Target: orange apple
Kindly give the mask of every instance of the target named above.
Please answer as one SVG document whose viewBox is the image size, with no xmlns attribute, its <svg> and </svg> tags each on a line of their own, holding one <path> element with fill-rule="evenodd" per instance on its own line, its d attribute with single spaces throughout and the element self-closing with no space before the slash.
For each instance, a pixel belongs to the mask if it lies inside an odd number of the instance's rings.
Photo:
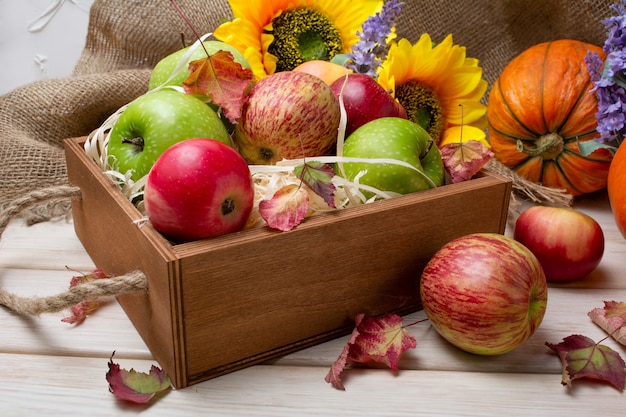
<svg viewBox="0 0 626 417">
<path fill-rule="evenodd" d="M 316 76 L 321 79 L 327 84 L 330 85 L 339 78 L 344 77 L 347 73 L 351 73 L 352 71 L 338 64 L 327 61 L 319 60 L 311 60 L 303 63 L 294 68 L 293 71 L 302 72 Z"/>
</svg>

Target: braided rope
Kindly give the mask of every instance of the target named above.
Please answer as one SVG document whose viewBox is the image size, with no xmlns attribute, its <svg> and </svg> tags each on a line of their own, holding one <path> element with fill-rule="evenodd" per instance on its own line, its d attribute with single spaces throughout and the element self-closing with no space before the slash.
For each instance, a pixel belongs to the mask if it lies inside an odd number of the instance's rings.
<svg viewBox="0 0 626 417">
<path fill-rule="evenodd" d="M 54 313 L 73 306 L 81 302 L 89 300 L 97 300 L 102 298 L 116 296 L 127 293 L 146 290 L 148 285 L 147 277 L 140 271 L 132 271 L 125 275 L 104 279 L 100 279 L 80 284 L 73 287 L 64 292 L 55 295 L 43 297 L 22 297 L 0 289 L 0 304 L 21 315 L 37 316 L 43 313 Z M 80 187 L 61 185 L 32 191 L 25 195 L 14 200 L 9 204 L 5 206 L 0 214 L 0 237 L 5 230 L 11 220 L 26 210 L 39 205 L 62 201 L 71 198 L 81 196 Z"/>
</svg>

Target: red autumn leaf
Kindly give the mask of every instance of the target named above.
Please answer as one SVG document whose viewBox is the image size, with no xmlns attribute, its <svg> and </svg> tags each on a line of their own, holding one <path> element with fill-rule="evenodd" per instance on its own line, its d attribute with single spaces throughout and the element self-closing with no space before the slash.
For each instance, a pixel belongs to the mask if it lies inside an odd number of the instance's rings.
<svg viewBox="0 0 626 417">
<path fill-rule="evenodd" d="M 109 391 L 119 398 L 136 403 L 146 403 L 152 399 L 156 393 L 170 389 L 171 383 L 169 377 L 165 374 L 163 370 L 153 365 L 148 374 L 136 371 L 132 369 L 129 371 L 122 369 L 118 364 L 113 362 L 114 351 L 107 365 L 109 369 L 106 375 L 106 379 L 109 384 Z"/>
<path fill-rule="evenodd" d="M 292 229 L 302 222 L 308 212 L 309 204 L 309 196 L 306 190 L 299 185 L 291 184 L 283 187 L 274 194 L 271 200 L 264 200 L 259 203 L 259 212 L 262 218 L 265 220 L 269 227 L 283 231 L 287 231 Z"/>
<path fill-rule="evenodd" d="M 356 318 L 357 327 L 355 326 L 348 342 L 344 347 L 341 353 L 335 362 L 334 362 L 324 380 L 337 389 L 342 390 L 346 390 L 340 377 L 340 375 L 348 364 L 350 349 L 355 344 L 357 339 L 360 334 L 358 329 L 358 325 L 364 316 L 363 314 L 359 314 Z"/>
<path fill-rule="evenodd" d="M 370 317 L 364 318 L 358 325 L 360 334 L 350 351 L 350 359 L 354 362 L 362 363 L 369 362 L 378 362 L 386 365 L 394 371 L 398 371 L 398 362 L 403 352 L 411 348 L 416 348 L 416 340 L 407 330 L 402 327 L 403 318 L 394 314 L 388 314 L 380 318 Z"/>
<path fill-rule="evenodd" d="M 340 375 L 349 363 L 362 363 L 373 362 L 385 364 L 394 371 L 398 371 L 398 363 L 401 355 L 407 350 L 416 347 L 416 339 L 402 326 L 403 320 L 400 316 L 391 313 L 380 317 L 366 317 L 360 313 L 356 318 L 356 324 L 349 341 L 325 378 L 326 382 L 330 383 L 334 387 L 341 390 L 345 389 L 341 380 Z"/>
<path fill-rule="evenodd" d="M 547 346 L 559 355 L 563 367 L 562 380 L 562 384 L 571 387 L 573 380 L 584 378 L 604 381 L 609 383 L 621 391 L 623 391 L 625 386 L 625 369 L 626 365 L 620 355 L 608 346 L 602 345 L 585 336 L 579 335 L 572 335 L 567 337 L 560 343 L 555 345 L 546 342 Z"/>
<path fill-rule="evenodd" d="M 254 78 L 253 72 L 249 68 L 244 68 L 234 60 L 233 55 L 227 51 L 221 50 L 208 57 L 190 62 L 189 66 L 190 76 L 183 82 L 183 87 L 186 93 L 207 97 L 213 103 L 222 107 L 225 115 L 233 124 L 241 117 L 242 105 L 246 94 Z"/>
<path fill-rule="evenodd" d="M 626 346 L 626 303 L 613 301 L 604 301 L 604 308 L 596 308 L 589 312 L 588 314 L 592 321 L 619 343 Z"/>
<path fill-rule="evenodd" d="M 335 192 L 336 188 L 332 182 L 333 178 L 336 174 L 332 166 L 324 163 L 314 161 L 312 162 L 307 162 L 302 165 L 295 167 L 294 174 L 298 177 L 312 190 L 322 198 L 332 208 L 336 208 L 335 199 Z"/>
<path fill-rule="evenodd" d="M 443 146 L 440 150 L 445 169 L 451 177 L 452 183 L 456 183 L 469 180 L 494 156 L 494 153 L 481 142 L 477 140 L 469 140 L 464 142 L 452 143 Z"/>
<path fill-rule="evenodd" d="M 104 302 L 93 300 L 86 300 L 74 305 L 71 310 L 72 311 L 72 315 L 68 317 L 64 317 L 61 321 L 71 324 L 77 325 L 82 323 L 88 316 L 96 311 Z M 72 277 L 69 287 L 70 289 L 78 285 L 100 279 L 110 278 L 111 276 L 106 274 L 100 269 L 96 269 L 90 273 Z"/>
</svg>

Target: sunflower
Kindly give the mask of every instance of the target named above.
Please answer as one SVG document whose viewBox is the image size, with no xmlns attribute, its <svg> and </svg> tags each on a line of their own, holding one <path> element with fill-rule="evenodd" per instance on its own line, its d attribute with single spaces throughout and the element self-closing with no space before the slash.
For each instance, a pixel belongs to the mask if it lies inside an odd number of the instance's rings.
<svg viewBox="0 0 626 417">
<path fill-rule="evenodd" d="M 366 19 L 382 9 L 383 0 L 376 0 L 229 0 L 234 19 L 220 25 L 214 32 L 214 37 L 237 48 L 247 59 L 257 79 L 276 72 L 291 70 L 304 61 L 316 59 L 328 61 L 336 55 L 348 53 L 353 45 L 359 40 L 357 33 Z"/>
<path fill-rule="evenodd" d="M 419 124 L 429 132 L 435 143 L 439 144 L 446 130 L 452 127 L 466 125 L 484 128 L 486 107 L 481 101 L 487 89 L 488 83 L 482 77 L 482 72 L 477 59 L 466 57 L 465 47 L 453 44 L 452 36 L 448 35 L 442 42 L 434 46 L 429 35 L 424 33 L 414 45 L 405 38 L 391 44 L 388 54 L 379 71 L 378 82 L 396 98 L 404 107 L 410 120 Z"/>
</svg>

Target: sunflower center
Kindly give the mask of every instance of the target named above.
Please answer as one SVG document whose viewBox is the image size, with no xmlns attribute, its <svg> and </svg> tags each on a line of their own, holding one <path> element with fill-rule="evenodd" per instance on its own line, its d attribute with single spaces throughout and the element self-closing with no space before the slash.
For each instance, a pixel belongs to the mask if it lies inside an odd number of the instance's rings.
<svg viewBox="0 0 626 417">
<path fill-rule="evenodd" d="M 396 88 L 395 95 L 406 111 L 408 119 L 418 124 L 428 132 L 435 143 L 439 142 L 445 126 L 445 121 L 443 113 L 443 108 L 437 94 L 431 89 L 414 80 L 409 80 Z"/>
<path fill-rule="evenodd" d="M 326 16 L 314 10 L 306 8 L 299 8 L 284 12 L 272 21 L 274 39 L 267 51 L 278 58 L 276 72 L 289 71 L 305 61 L 314 60 L 324 60 L 328 61 L 343 50 L 340 32 Z"/>
</svg>

